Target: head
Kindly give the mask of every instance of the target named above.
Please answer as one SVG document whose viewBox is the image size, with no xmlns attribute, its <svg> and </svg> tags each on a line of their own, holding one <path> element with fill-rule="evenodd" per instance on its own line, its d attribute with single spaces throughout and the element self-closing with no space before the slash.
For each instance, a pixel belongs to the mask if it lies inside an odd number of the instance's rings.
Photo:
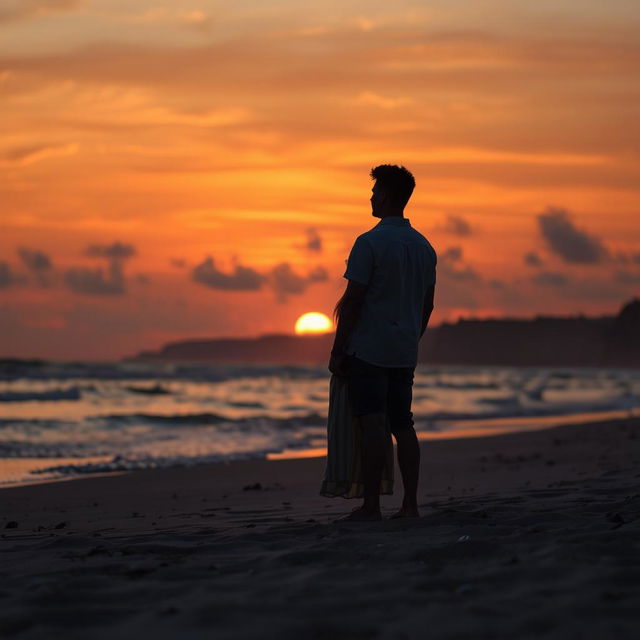
<svg viewBox="0 0 640 640">
<path fill-rule="evenodd" d="M 375 181 L 372 191 L 371 203 L 373 216 L 381 218 L 389 216 L 402 216 L 404 209 L 410 198 L 415 186 L 415 180 L 412 174 L 404 166 L 390 165 L 379 165 L 371 170 L 371 178 Z"/>
</svg>

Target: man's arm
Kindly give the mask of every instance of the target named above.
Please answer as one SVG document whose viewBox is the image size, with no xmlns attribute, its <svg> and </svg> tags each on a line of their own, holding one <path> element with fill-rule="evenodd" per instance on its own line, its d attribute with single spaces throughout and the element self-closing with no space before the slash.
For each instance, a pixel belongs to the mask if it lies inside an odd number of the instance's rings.
<svg viewBox="0 0 640 640">
<path fill-rule="evenodd" d="M 359 317 L 364 302 L 367 286 L 350 279 L 345 292 L 337 305 L 338 313 L 338 321 L 334 343 L 331 354 L 330 370 L 334 373 L 340 373 L 343 368 L 342 366 L 349 337 L 354 329 Z"/>
<path fill-rule="evenodd" d="M 423 322 L 420 337 L 422 337 L 426 329 L 432 312 L 434 307 L 435 283 L 427 290 L 424 301 L 423 306 Z"/>
</svg>

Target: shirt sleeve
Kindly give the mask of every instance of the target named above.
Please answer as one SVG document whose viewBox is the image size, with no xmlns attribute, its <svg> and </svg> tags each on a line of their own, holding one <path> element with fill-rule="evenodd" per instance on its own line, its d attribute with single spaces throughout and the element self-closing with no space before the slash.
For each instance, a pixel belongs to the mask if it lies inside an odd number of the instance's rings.
<svg viewBox="0 0 640 640">
<path fill-rule="evenodd" d="M 351 250 L 347 263 L 347 267 L 343 277 L 365 285 L 369 284 L 373 272 L 374 264 L 374 259 L 372 247 L 364 237 L 359 236 L 356 240 Z"/>
</svg>

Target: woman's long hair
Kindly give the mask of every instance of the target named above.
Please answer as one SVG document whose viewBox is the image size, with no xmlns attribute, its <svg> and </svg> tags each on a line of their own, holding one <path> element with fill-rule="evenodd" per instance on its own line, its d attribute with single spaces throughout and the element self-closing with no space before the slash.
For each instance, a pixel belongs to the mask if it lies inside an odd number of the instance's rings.
<svg viewBox="0 0 640 640">
<path fill-rule="evenodd" d="M 333 317 L 336 328 L 338 324 L 345 305 L 346 297 L 346 290 L 343 295 L 338 301 L 335 306 L 333 313 Z"/>
</svg>

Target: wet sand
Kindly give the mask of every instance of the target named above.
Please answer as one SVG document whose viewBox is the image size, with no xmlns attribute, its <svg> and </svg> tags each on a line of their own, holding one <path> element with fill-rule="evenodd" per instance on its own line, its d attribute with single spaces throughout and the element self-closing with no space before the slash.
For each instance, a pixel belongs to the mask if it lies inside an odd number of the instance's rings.
<svg viewBox="0 0 640 640">
<path fill-rule="evenodd" d="M 637 638 L 640 621 L 640 418 L 631 418 L 531 432 L 486 437 L 422 442 L 421 518 L 370 523 L 333 523 L 360 502 L 319 497 L 324 458 L 243 462 L 178 469 L 146 471 L 0 490 L 0 636 L 20 638 L 390 638 Z M 388 517 L 399 505 L 403 488 L 396 469 L 396 495 L 383 498 L 383 513 Z"/>
</svg>

